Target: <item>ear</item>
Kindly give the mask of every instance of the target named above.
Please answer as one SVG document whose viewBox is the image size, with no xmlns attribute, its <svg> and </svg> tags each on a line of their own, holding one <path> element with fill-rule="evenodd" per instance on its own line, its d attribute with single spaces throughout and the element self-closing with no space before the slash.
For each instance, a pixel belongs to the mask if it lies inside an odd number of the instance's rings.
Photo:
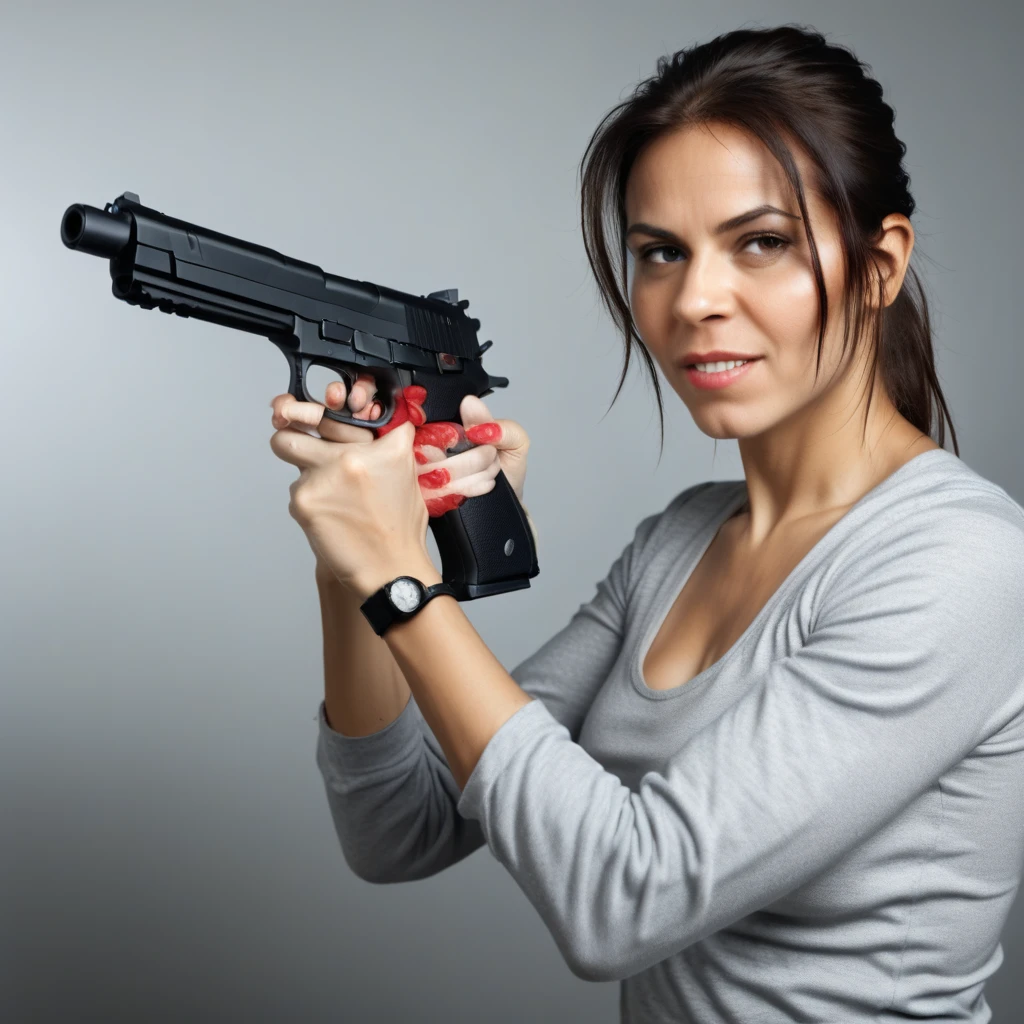
<svg viewBox="0 0 1024 1024">
<path fill-rule="evenodd" d="M 875 244 L 878 251 L 876 259 L 884 284 L 884 305 L 887 306 L 894 302 L 900 291 L 907 272 L 915 238 L 914 230 L 909 219 L 901 214 L 890 214 L 883 219 L 881 227 L 881 236 Z M 876 305 L 876 297 L 873 289 L 868 299 L 872 306 Z"/>
</svg>

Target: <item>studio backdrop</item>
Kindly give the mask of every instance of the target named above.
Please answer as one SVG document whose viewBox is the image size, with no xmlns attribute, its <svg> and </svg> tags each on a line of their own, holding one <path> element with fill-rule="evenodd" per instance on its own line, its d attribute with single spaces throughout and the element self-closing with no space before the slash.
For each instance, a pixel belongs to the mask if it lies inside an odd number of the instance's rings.
<svg viewBox="0 0 1024 1024">
<path fill-rule="evenodd" d="M 372 885 L 355 876 L 343 859 L 314 757 L 323 678 L 320 613 L 311 548 L 287 509 L 295 470 L 272 454 L 269 400 L 288 389 L 288 363 L 266 338 L 115 301 L 107 264 L 64 247 L 58 229 L 69 203 L 101 207 L 129 191 L 148 207 L 317 265 L 329 273 L 418 295 L 455 288 L 479 323 L 486 371 L 509 382 L 485 398 L 493 414 L 521 422 L 532 440 L 524 499 L 538 530 L 539 573 L 525 589 L 465 603 L 466 615 L 509 670 L 565 625 L 645 518 L 695 482 L 743 478 L 736 441 L 707 438 L 665 384 L 665 447 L 661 458 L 653 389 L 635 362 L 613 407 L 623 343 L 600 304 L 581 242 L 578 165 L 595 126 L 668 53 L 737 27 L 809 24 L 869 63 L 895 109 L 917 203 L 915 263 L 931 300 L 938 371 L 967 465 L 1024 500 L 1024 358 L 1017 305 L 1022 231 L 1021 6 L 1015 3 L 580 2 L 88 3 L 10 5 L 0 35 L 3 209 L 0 446 L 0 756 L 2 768 L 0 1019 L 13 1022 L 617 1021 L 618 984 L 585 982 L 571 973 L 533 907 L 486 848 L 437 876 L 410 884 Z M 1016 904 L 1002 939 L 1006 962 L 985 991 L 997 1020 L 1010 1020 L 1022 1004 L 1023 911 Z"/>
</svg>

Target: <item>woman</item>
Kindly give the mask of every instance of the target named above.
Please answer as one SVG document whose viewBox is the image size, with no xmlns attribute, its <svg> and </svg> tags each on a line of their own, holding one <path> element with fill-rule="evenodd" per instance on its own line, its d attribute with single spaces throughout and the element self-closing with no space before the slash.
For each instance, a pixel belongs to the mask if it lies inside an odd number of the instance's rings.
<svg viewBox="0 0 1024 1024">
<path fill-rule="evenodd" d="M 732 32 L 671 56 L 598 126 L 582 163 L 583 233 L 593 271 L 629 354 L 636 341 L 659 391 L 654 362 L 708 436 L 738 439 L 745 480 L 696 483 L 639 524 L 633 539 L 569 624 L 509 674 L 490 653 L 453 597 L 441 596 L 378 637 L 360 615 L 361 602 L 400 574 L 440 583 L 424 544 L 428 516 L 488 489 L 500 466 L 521 496 L 528 438 L 515 421 L 490 421 L 484 403 L 467 398 L 460 413 L 475 448 L 444 458 L 459 431 L 418 435 L 420 391 L 381 432 L 321 420 L 322 407 L 275 398 L 273 451 L 302 470 L 289 507 L 317 552 L 327 680 L 317 756 L 344 856 L 358 876 L 376 883 L 425 878 L 487 844 L 538 910 L 573 973 L 586 980 L 620 979 L 623 1021 L 990 1020 L 982 986 L 1003 961 L 999 937 L 1020 880 L 1024 826 L 1018 803 L 1024 784 L 1024 509 L 997 487 L 943 448 L 946 404 L 936 378 L 926 302 L 911 270 L 913 203 L 890 108 L 858 59 L 814 32 L 791 27 Z M 369 424 L 379 412 L 363 380 L 349 397 Z"/>
</svg>

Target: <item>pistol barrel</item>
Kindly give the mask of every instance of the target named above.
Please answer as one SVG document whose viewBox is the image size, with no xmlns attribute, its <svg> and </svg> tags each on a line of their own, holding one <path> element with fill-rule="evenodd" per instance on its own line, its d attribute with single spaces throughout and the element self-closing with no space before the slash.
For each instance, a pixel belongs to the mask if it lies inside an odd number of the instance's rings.
<svg viewBox="0 0 1024 1024">
<path fill-rule="evenodd" d="M 83 204 L 73 204 L 65 211 L 61 224 L 61 238 L 66 247 L 113 260 L 131 240 L 132 218 L 127 212 L 116 214 Z"/>
</svg>

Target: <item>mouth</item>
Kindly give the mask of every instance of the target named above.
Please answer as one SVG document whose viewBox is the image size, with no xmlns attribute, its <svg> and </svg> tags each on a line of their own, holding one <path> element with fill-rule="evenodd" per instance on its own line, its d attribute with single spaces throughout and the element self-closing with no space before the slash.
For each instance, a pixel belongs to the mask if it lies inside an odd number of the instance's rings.
<svg viewBox="0 0 1024 1024">
<path fill-rule="evenodd" d="M 752 357 L 731 368 L 718 371 L 700 371 L 695 364 L 685 365 L 685 371 L 688 379 L 692 385 L 702 390 L 715 390 L 725 387 L 748 374 L 757 362 L 762 361 L 763 357 Z"/>
<path fill-rule="evenodd" d="M 764 357 L 746 357 L 741 360 L 738 358 L 732 359 L 712 360 L 711 363 L 720 362 L 749 362 L 758 361 Z M 681 363 L 682 367 L 687 370 L 695 368 L 698 364 L 698 360 L 689 359 Z M 707 365 L 706 363 L 701 365 Z"/>
</svg>

